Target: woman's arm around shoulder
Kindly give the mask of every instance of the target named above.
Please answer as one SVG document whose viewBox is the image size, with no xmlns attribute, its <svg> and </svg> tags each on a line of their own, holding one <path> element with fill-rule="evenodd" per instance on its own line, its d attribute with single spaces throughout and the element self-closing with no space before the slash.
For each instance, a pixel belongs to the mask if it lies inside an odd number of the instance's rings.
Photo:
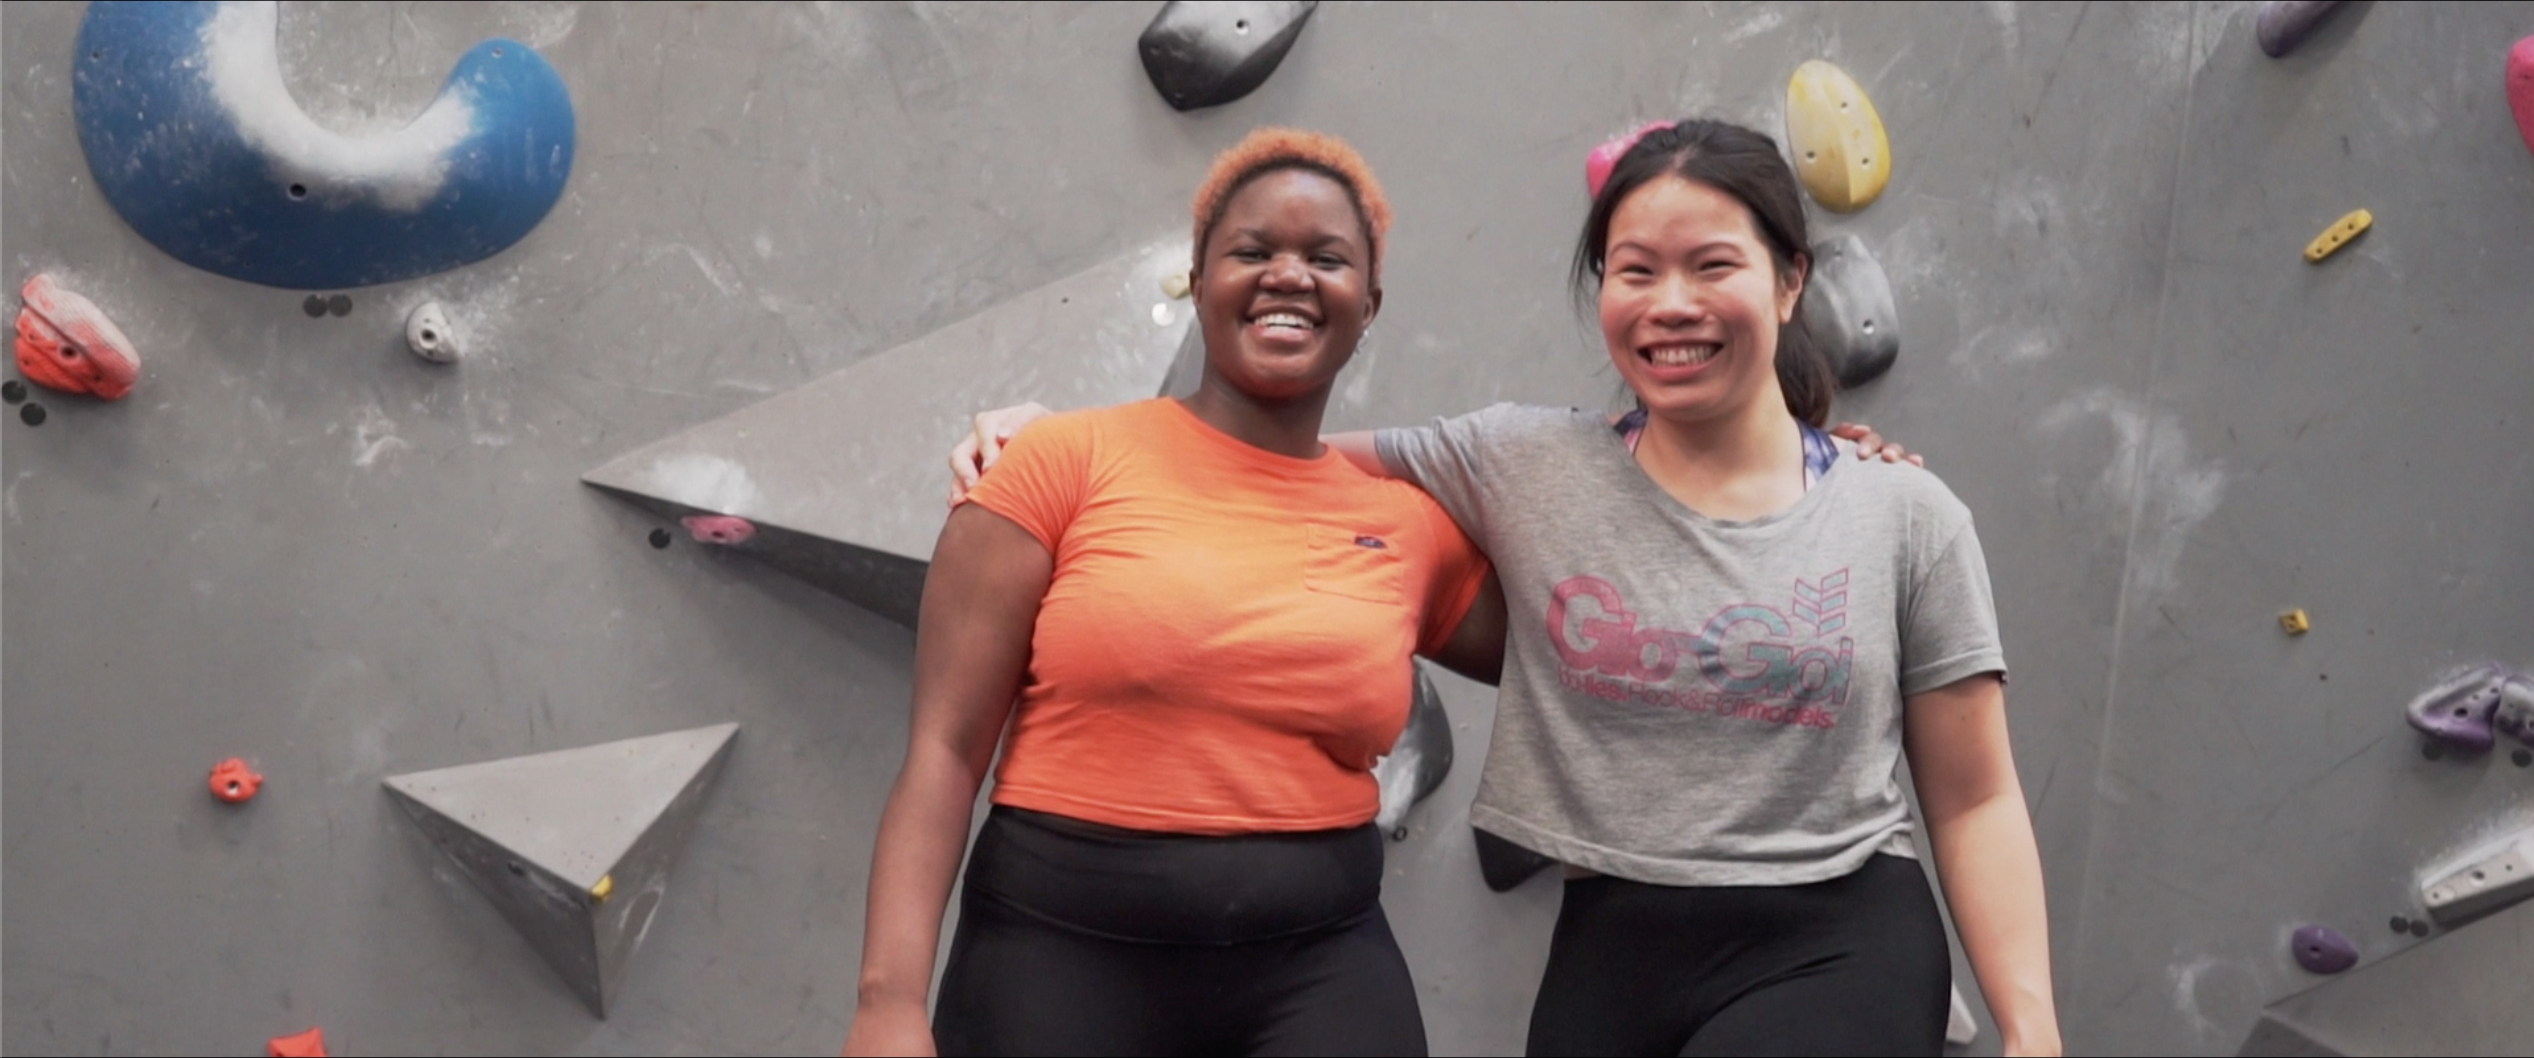
<svg viewBox="0 0 2534 1058">
<path fill-rule="evenodd" d="M 926 1006 L 945 907 L 965 846 L 974 804 L 1027 668 L 1036 616 L 1053 574 L 1053 557 L 1037 538 L 1013 521 L 973 503 L 952 511 L 938 542 L 922 596 L 913 679 L 913 711 L 907 755 L 881 817 L 870 876 L 857 1009 L 844 1050 L 847 1055 L 934 1054 Z"/>
<path fill-rule="evenodd" d="M 1906 698 L 1904 709 L 1904 743 L 1937 868 L 1957 932 L 2000 1031 L 2006 1055 L 2055 1055 L 2062 1052 L 2051 981 L 2045 897 L 2037 846 L 2008 739 L 2003 680 L 1994 672 L 1975 675 Z"/>
</svg>

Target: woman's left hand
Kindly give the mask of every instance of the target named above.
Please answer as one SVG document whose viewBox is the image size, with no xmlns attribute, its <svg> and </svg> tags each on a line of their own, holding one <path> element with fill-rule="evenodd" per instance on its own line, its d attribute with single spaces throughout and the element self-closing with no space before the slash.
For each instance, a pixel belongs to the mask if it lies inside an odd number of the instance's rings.
<svg viewBox="0 0 2534 1058">
<path fill-rule="evenodd" d="M 1886 463 L 1898 463 L 1904 461 L 1923 468 L 1925 464 L 1924 456 L 1909 453 L 1900 445 L 1886 441 L 1869 426 L 1861 423 L 1842 423 L 1829 430 L 1830 435 L 1857 443 L 1856 455 L 1860 459 L 1880 458 Z"/>
</svg>

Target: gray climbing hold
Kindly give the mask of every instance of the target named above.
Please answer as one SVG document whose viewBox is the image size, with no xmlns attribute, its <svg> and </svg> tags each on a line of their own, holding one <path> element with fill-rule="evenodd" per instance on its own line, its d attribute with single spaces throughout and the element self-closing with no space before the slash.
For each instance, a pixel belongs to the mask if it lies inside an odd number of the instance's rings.
<svg viewBox="0 0 2534 1058">
<path fill-rule="evenodd" d="M 2421 887 L 2421 898 L 2430 916 L 2441 923 L 2451 925 L 2490 910 L 2534 896 L 2534 828 L 2527 828 L 2483 847 L 2450 864 L 2432 871 Z"/>
<path fill-rule="evenodd" d="M 1229 103 L 1253 91 L 1274 72 L 1317 5 L 1316 0 L 1305 2 L 1190 2 L 1175 0 L 1166 4 L 1139 37 L 1138 50 L 1148 76 L 1167 103 L 1177 110 L 1185 111 Z"/>
<path fill-rule="evenodd" d="M 2266 1006 L 2238 1055 L 2313 1056 L 2404 1054 L 2524 1054 L 2526 1041 L 2534 1039 L 2534 1003 L 2525 1002 L 2527 953 L 2534 952 L 2534 902 L 2496 914 L 2339 975 Z"/>
<path fill-rule="evenodd" d="M 975 410 L 1043 399 L 1062 407 L 1099 407 L 1148 398 L 1191 331 L 1192 312 L 1172 312 L 1168 323 L 1154 322 L 1161 279 L 1189 268 L 1190 246 L 1183 237 L 1159 242 L 1062 279 L 788 392 L 631 452 L 587 473 L 582 481 L 676 520 L 699 514 L 732 515 L 755 526 L 744 552 L 909 628 L 914 626 L 928 563 L 948 512 L 943 500 L 942 447 L 968 432 Z"/>
<path fill-rule="evenodd" d="M 2328 975 L 2341 973 L 2357 963 L 2359 956 L 2355 946 L 2345 935 L 2328 926 L 2309 924 L 2294 930 L 2290 944 L 2293 958 L 2304 969 L 2312 973 Z"/>
<path fill-rule="evenodd" d="M 2495 663 L 2483 663 L 2452 674 L 2414 699 L 2406 708 L 2406 715 L 2412 726 L 2449 746 L 2473 752 L 2484 751 L 2494 745 L 2493 718 L 2508 673 Z"/>
<path fill-rule="evenodd" d="M 409 312 L 405 325 L 405 336 L 409 349 L 418 357 L 436 363 L 453 363 L 461 357 L 463 351 L 457 334 L 440 303 L 428 300 Z"/>
<path fill-rule="evenodd" d="M 2517 673 L 2509 675 L 2502 683 L 2497 704 L 2493 714 L 2493 729 L 2529 746 L 2534 746 L 2534 676 Z"/>
<path fill-rule="evenodd" d="M 1422 661 L 1415 662 L 1413 704 L 1408 723 L 1390 752 L 1378 760 L 1372 770 L 1380 788 L 1380 806 L 1375 821 L 1378 828 L 1394 840 L 1404 840 L 1407 833 L 1404 821 L 1410 809 L 1441 787 L 1453 763 L 1454 747 L 1449 718 Z"/>
<path fill-rule="evenodd" d="M 1842 389 L 1865 385 L 1887 372 L 1896 360 L 1900 344 L 1895 301 L 1887 276 L 1856 235 L 1843 235 L 1817 243 L 1811 248 L 1811 272 L 1804 301 L 1803 324 L 1829 361 Z"/>
<path fill-rule="evenodd" d="M 727 723 L 672 733 L 391 777 L 384 784 L 399 806 L 602 1019 L 659 906 L 675 856 L 696 821 L 705 794 L 724 763 L 737 725 Z"/>
<path fill-rule="evenodd" d="M 2262 51 L 2271 58 L 2282 58 L 2302 45 L 2334 10 L 2340 6 L 2340 0 L 2266 0 L 2258 5 L 2256 16 L 2256 36 Z"/>
</svg>

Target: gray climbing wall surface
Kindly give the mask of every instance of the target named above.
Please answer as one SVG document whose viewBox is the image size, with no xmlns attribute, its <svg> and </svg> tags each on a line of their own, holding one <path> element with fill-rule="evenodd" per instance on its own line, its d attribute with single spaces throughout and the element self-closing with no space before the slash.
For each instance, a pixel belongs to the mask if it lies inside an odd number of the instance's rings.
<svg viewBox="0 0 2534 1058">
<path fill-rule="evenodd" d="M 1323 127 L 1364 148 L 1399 207 L 1382 318 L 1330 406 L 1335 427 L 1407 422 L 1507 399 L 1604 406 L 1615 382 L 1562 286 L 1590 148 L 1647 119 L 1705 112 L 1780 131 L 1788 77 L 1807 58 L 1835 62 L 1868 92 L 1892 141 L 1890 185 L 1861 212 L 1818 215 L 1817 239 L 1855 235 L 1886 271 L 1905 341 L 1895 366 L 1840 409 L 1925 452 L 1980 519 L 2012 660 L 2016 748 L 2042 837 L 2063 1016 L 2073 1050 L 2211 1054 L 2241 1047 L 2269 1007 L 2313 986 L 2286 943 L 2307 922 L 2340 928 L 2372 981 L 2503 923 L 2497 916 L 2418 937 L 2420 873 L 2534 821 L 2534 772 L 2500 750 L 2428 760 L 2400 707 L 2455 664 L 2534 666 L 2534 459 L 2523 442 L 2534 381 L 2534 169 L 2501 87 L 2508 44 L 2534 31 L 2534 4 L 2346 5 L 2281 60 L 2258 48 L 2251 4 L 1320 6 L 1271 77 L 1238 101 L 1181 114 L 1156 94 L 1134 48 L 1158 5 L 621 5 L 532 3 L 282 5 L 280 61 L 296 101 L 329 127 L 359 135 L 402 127 L 476 42 L 502 35 L 536 47 L 570 86 L 579 138 L 565 195 L 534 232 L 489 260 L 423 278 L 344 291 L 346 312 L 186 267 L 133 234 L 92 186 L 72 120 L 70 73 L 81 5 L 13 2 L 0 12 L 0 290 L 43 270 L 100 305 L 143 352 L 148 375 L 119 403 L 41 392 L 0 422 L 1 799 L 0 1051 L 235 1051 L 318 1023 L 342 1052 L 833 1052 L 852 1009 L 865 870 L 879 806 L 903 746 L 910 638 L 901 625 L 769 566 L 695 543 L 665 514 L 578 484 L 582 474 L 913 348 L 1179 232 L 1207 158 L 1259 123 Z M 385 777 L 729 721 L 750 729 L 699 812 L 636 964 L 601 1022 L 377 788 Z M 1495 895 L 1479 880 L 1465 817 L 1493 706 L 1481 687 L 1439 679 L 1462 763 L 1393 847 L 1385 896 L 1440 1054 L 1516 1051 L 1558 896 L 1547 878 Z M 462 360 L 434 365 L 405 350 L 407 313 L 434 300 L 465 341 Z M 952 370 L 944 350 L 940 397 L 983 404 L 1052 383 Z M 267 778 L 252 802 L 213 801 L 204 774 L 234 755 Z M 2361 206 L 2375 227 L 2318 265 L 2300 257 L 2308 240 Z M 937 429 L 936 407 L 875 407 L 879 437 Z M 843 468 L 811 503 L 868 501 L 860 468 Z M 1023 363 L 1030 346 L 994 338 L 963 364 Z M 2534 960 L 2521 943 L 2489 957 L 2522 981 Z M 2274 618 L 2295 607 L 2314 627 L 2291 638 Z M 1130 382 L 1149 393 L 1168 345 Z M 1125 347 L 1052 353 L 1075 365 Z"/>
</svg>

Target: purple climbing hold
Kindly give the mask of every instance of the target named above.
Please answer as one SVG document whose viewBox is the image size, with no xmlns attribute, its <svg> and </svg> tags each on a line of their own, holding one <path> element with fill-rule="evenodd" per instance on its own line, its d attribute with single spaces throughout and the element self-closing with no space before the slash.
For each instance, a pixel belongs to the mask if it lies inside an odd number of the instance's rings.
<svg viewBox="0 0 2534 1058">
<path fill-rule="evenodd" d="M 2503 681 L 2498 693 L 2498 703 L 2493 715 L 2493 728 L 2528 746 L 2534 746 L 2534 677 L 2523 673 L 2512 673 Z"/>
<path fill-rule="evenodd" d="M 2493 715 L 2501 699 L 2501 690 L 2509 675 L 2496 663 L 2483 663 L 2452 674 L 2414 699 L 2405 710 L 2409 721 L 2416 728 L 2450 747 L 2478 752 L 2489 749 L 2494 744 Z"/>
<path fill-rule="evenodd" d="M 2256 35 L 2262 51 L 2273 59 L 2284 57 L 2301 45 L 2340 4 L 2339 0 L 2267 0 L 2259 4 L 2256 16 Z"/>
<path fill-rule="evenodd" d="M 2319 925 L 2306 925 L 2295 930 L 2291 942 L 2293 957 L 2302 968 L 2316 974 L 2338 974 L 2357 964 L 2359 956 L 2354 944 L 2344 935 L 2331 927 Z"/>
</svg>

